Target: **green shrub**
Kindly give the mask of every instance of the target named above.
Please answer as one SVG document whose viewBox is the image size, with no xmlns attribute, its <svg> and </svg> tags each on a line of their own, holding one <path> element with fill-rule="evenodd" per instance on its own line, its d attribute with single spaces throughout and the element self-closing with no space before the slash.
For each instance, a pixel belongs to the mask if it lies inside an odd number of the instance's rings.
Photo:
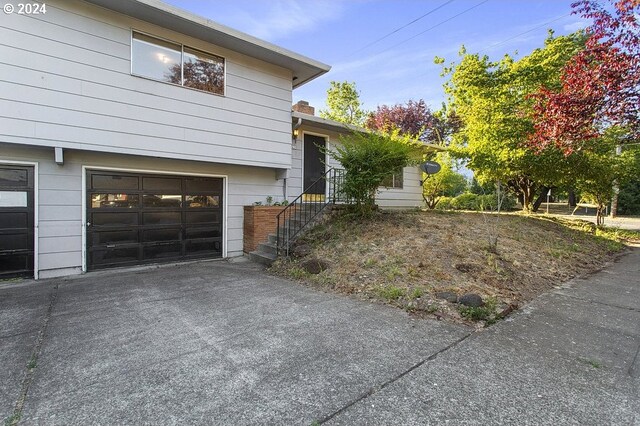
<svg viewBox="0 0 640 426">
<path fill-rule="evenodd" d="M 354 199 L 356 213 L 362 216 L 367 216 L 372 213 L 375 200 L 375 194 L 385 178 L 396 171 L 410 165 L 417 165 L 422 159 L 421 146 L 407 137 L 400 137 L 397 132 L 391 134 L 354 132 L 349 135 L 340 137 L 340 144 L 334 146 L 332 150 L 327 151 L 328 155 L 339 162 L 346 172 L 342 188 L 342 192 L 349 198 Z"/>
<path fill-rule="evenodd" d="M 452 201 L 452 207 L 457 210 L 479 210 L 480 205 L 479 202 L 479 196 L 475 194 L 469 193 L 465 193 L 455 197 Z"/>
<path fill-rule="evenodd" d="M 454 197 L 440 197 L 438 202 L 436 205 L 435 209 L 444 210 L 452 210 L 453 208 L 452 204 L 453 198 Z"/>
<path fill-rule="evenodd" d="M 483 210 L 488 211 L 497 211 L 497 204 L 498 198 L 496 194 L 480 195 L 479 198 L 479 205 Z M 507 194 L 503 196 L 501 207 L 501 211 L 505 211 L 514 209 L 516 204 L 516 199 L 511 194 Z"/>
<path fill-rule="evenodd" d="M 436 207 L 436 209 L 447 210 L 467 210 L 478 211 L 482 210 L 487 211 L 497 211 L 497 198 L 496 194 L 480 195 L 469 193 L 465 193 L 454 198 L 442 197 Z M 516 199 L 512 195 L 508 194 L 502 199 L 501 211 L 505 211 L 512 210 L 516 205 Z"/>
</svg>

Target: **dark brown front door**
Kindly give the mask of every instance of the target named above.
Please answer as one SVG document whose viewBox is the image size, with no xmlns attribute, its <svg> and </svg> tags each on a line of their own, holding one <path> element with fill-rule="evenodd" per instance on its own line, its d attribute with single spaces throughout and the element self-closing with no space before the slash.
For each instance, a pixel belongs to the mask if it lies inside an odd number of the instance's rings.
<svg viewBox="0 0 640 426">
<path fill-rule="evenodd" d="M 88 171 L 87 177 L 87 265 L 89 270 L 110 267 L 198 258 L 214 258 L 222 256 L 223 208 L 223 179 L 218 178 L 122 173 L 106 171 Z"/>
<path fill-rule="evenodd" d="M 0 165 L 0 278 L 21 277 L 33 277 L 34 273 L 34 168 L 29 166 Z"/>
<path fill-rule="evenodd" d="M 308 134 L 304 134 L 304 158 L 303 167 L 304 169 L 303 190 L 309 190 L 313 194 L 325 194 L 326 186 L 326 182 L 323 180 L 314 184 L 319 178 L 323 177 L 325 170 L 325 163 L 324 165 L 325 155 L 320 151 L 326 147 L 326 143 L 325 138 Z"/>
</svg>

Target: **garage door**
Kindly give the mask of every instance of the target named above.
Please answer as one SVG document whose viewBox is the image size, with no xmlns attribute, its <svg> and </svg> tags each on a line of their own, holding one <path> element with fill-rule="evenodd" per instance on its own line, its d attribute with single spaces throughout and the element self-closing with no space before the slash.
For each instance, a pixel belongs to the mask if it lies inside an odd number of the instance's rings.
<svg viewBox="0 0 640 426">
<path fill-rule="evenodd" d="M 23 276 L 32 277 L 34 272 L 34 167 L 0 165 L 0 278 L 7 278 Z"/>
<path fill-rule="evenodd" d="M 223 180 L 219 178 L 174 176 L 87 171 L 87 265 L 89 270 L 110 267 L 201 258 L 216 258 L 222 256 L 223 205 Z"/>
</svg>

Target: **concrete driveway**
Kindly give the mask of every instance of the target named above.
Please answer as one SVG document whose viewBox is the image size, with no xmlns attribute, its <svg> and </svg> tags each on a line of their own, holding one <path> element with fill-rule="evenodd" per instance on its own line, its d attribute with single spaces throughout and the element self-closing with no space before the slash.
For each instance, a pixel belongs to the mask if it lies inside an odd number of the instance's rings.
<svg viewBox="0 0 640 426">
<path fill-rule="evenodd" d="M 308 424 L 315 422 L 339 424 L 640 424 L 640 251 L 635 251 L 607 270 L 583 280 L 576 280 L 538 299 L 514 316 L 482 333 L 471 333 L 471 329 L 430 320 L 418 320 L 397 309 L 312 290 L 268 275 L 249 263 L 206 262 L 134 271 L 113 271 L 69 279 L 20 284 L 0 284 L 0 417 L 6 419 L 20 413 L 20 424 Z"/>
<path fill-rule="evenodd" d="M 4 418 L 11 416 L 22 395 L 26 393 L 21 424 L 224 424 L 263 423 L 310 424 L 337 411 L 366 392 L 395 378 L 419 363 L 469 335 L 470 329 L 432 321 L 418 321 L 394 309 L 315 291 L 267 275 L 249 263 L 205 262 L 129 272 L 94 273 L 78 278 L 7 287 L 0 290 L 2 385 L 0 412 Z M 37 353 L 36 368 L 26 368 L 33 353 Z"/>
</svg>

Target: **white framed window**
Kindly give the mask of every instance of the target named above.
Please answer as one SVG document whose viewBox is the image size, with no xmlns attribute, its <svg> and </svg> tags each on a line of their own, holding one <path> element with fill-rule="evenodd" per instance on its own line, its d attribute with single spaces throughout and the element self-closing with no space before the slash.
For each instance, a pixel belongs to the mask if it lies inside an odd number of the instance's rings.
<svg viewBox="0 0 640 426">
<path fill-rule="evenodd" d="M 384 179 L 381 185 L 381 187 L 403 189 L 403 169 L 399 169 L 399 170 Z"/>
<path fill-rule="evenodd" d="M 219 56 L 135 31 L 132 31 L 131 64 L 131 71 L 133 75 L 144 77 L 164 82 L 183 86 L 224 96 L 225 88 L 225 59 Z"/>
</svg>

